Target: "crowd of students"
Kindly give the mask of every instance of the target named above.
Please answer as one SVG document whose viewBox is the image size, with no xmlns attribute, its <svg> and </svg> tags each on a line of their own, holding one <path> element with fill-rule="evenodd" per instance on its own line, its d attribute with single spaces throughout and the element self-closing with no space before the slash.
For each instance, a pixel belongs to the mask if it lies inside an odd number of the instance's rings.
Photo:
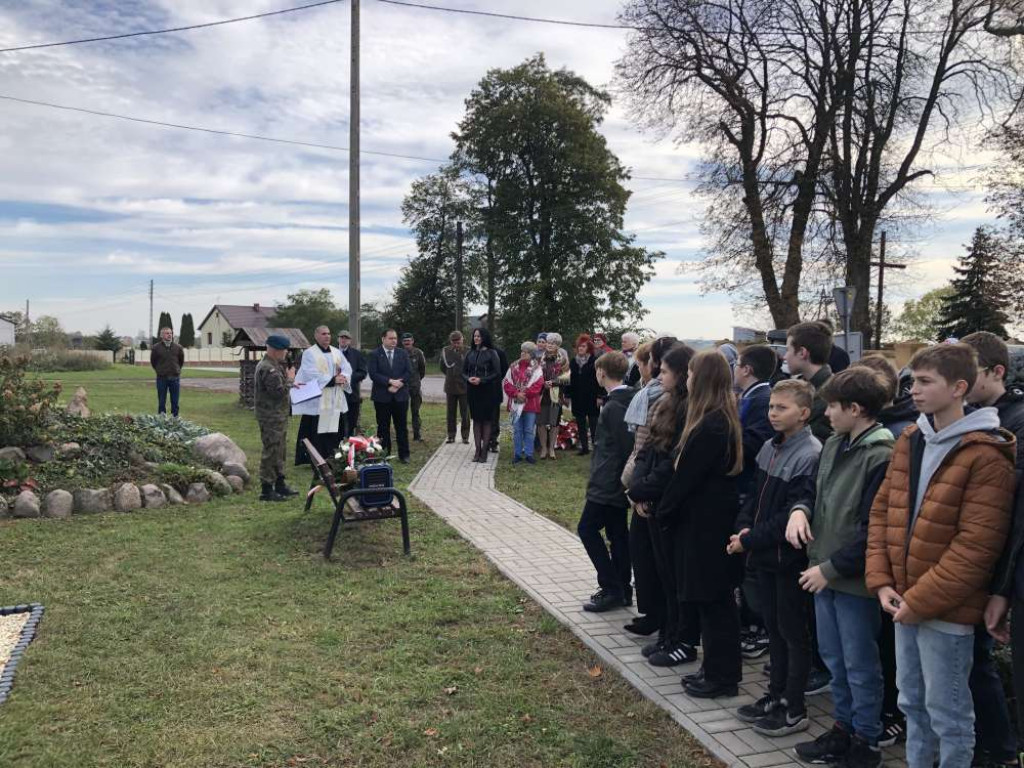
<svg viewBox="0 0 1024 768">
<path fill-rule="evenodd" d="M 628 356 L 611 350 L 593 359 L 596 382 L 606 394 L 598 414 L 589 481 L 578 533 L 595 567 L 599 589 L 583 607 L 595 613 L 633 605 L 634 589 L 639 615 L 625 629 L 653 637 L 642 653 L 655 666 L 700 665 L 681 678 L 686 694 L 700 698 L 736 696 L 744 659 L 759 652 L 748 634 L 758 624 L 767 636 L 767 692 L 759 701 L 739 707 L 735 716 L 770 738 L 808 729 L 806 695 L 817 690 L 816 674 L 830 677 L 835 723 L 831 730 L 794 748 L 802 761 L 869 768 L 882 764 L 881 747 L 904 739 L 910 768 L 1017 765 L 1017 741 L 993 652 L 993 641 L 1014 642 L 1014 684 L 1024 690 L 1024 622 L 1007 623 L 1011 609 L 1024 617 L 1024 493 L 1014 494 L 1024 455 L 1024 393 L 1005 384 L 1009 353 L 1003 340 L 984 332 L 918 351 L 903 378 L 883 356 L 870 356 L 837 373 L 828 364 L 834 348 L 829 327 L 813 321 L 790 327 L 783 360 L 766 345 L 697 352 L 673 338 L 657 338 Z M 634 368 L 640 381 L 626 382 Z"/>
</svg>

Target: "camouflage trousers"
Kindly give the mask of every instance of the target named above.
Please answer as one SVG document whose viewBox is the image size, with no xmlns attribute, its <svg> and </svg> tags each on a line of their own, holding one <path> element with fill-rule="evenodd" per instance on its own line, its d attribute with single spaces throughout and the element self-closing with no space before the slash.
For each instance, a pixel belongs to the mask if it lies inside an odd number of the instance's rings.
<svg viewBox="0 0 1024 768">
<path fill-rule="evenodd" d="M 288 422 L 284 420 L 259 420 L 262 444 L 262 451 L 260 465 L 260 477 L 262 483 L 274 483 L 278 477 L 284 477 Z"/>
</svg>

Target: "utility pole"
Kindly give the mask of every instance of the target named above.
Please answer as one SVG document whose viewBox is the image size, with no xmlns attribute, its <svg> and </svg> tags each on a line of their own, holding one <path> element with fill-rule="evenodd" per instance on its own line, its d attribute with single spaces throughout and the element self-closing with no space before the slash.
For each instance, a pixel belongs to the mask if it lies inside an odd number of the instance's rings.
<svg viewBox="0 0 1024 768">
<path fill-rule="evenodd" d="M 361 343 L 360 252 L 360 45 L 359 38 L 360 16 L 360 0 L 351 0 L 350 119 L 349 214 L 349 329 L 354 345 L 358 349 Z"/>
<path fill-rule="evenodd" d="M 886 252 L 886 244 L 887 232 L 882 230 L 880 240 L 880 255 L 879 260 L 870 262 L 870 266 L 877 266 L 879 270 L 877 298 L 875 330 L 875 346 L 880 349 L 882 342 L 883 297 L 884 283 L 884 274 L 886 266 L 892 269 L 906 269 L 906 265 L 896 264 L 890 262 L 886 262 L 885 258 Z"/>
<path fill-rule="evenodd" d="M 463 298 L 464 294 L 463 281 L 463 222 L 459 220 L 456 224 L 456 305 L 455 328 L 461 332 L 463 328 Z"/>
<path fill-rule="evenodd" d="M 149 282 L 149 337 L 147 341 L 147 346 L 152 345 L 153 339 L 153 310 L 154 288 L 154 282 L 151 278 Z"/>
</svg>

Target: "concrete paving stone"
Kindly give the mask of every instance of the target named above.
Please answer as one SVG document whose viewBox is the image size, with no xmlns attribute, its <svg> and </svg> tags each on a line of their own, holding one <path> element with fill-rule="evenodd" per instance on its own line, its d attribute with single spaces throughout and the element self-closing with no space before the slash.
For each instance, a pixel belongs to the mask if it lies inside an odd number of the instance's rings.
<svg viewBox="0 0 1024 768">
<path fill-rule="evenodd" d="M 793 758 L 793 754 L 780 751 L 769 751 L 750 755 L 742 758 L 743 763 L 749 768 L 770 768 L 792 762 Z"/>
</svg>

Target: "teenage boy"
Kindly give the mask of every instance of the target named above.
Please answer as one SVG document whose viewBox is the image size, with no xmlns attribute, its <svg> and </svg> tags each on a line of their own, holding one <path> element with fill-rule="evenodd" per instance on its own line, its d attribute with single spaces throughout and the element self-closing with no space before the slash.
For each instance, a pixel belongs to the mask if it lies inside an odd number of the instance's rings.
<svg viewBox="0 0 1024 768">
<path fill-rule="evenodd" d="M 752 724 L 755 731 L 768 736 L 782 736 L 807 729 L 809 723 L 804 697 L 811 660 L 810 599 L 799 584 L 800 574 L 808 565 L 803 548 L 795 549 L 786 543 L 785 533 L 789 512 L 796 503 L 812 495 L 821 445 L 807 427 L 814 393 L 809 383 L 797 380 L 779 382 L 770 395 L 769 418 L 776 435 L 758 451 L 754 493 L 750 494 L 737 521 L 738 533 L 731 537 L 727 550 L 731 555 L 748 552 L 747 565 L 756 569 L 758 602 L 769 635 L 770 677 L 768 693 L 756 702 L 740 707 L 737 712 L 738 719 Z"/>
<path fill-rule="evenodd" d="M 999 427 L 998 411 L 982 407 L 965 416 L 964 403 L 979 375 L 974 350 L 964 343 L 931 346 L 916 353 L 910 365 L 913 375 L 912 396 L 921 414 L 916 425 L 906 430 L 897 443 L 886 477 L 872 507 L 868 540 L 866 584 L 895 622 L 899 706 L 907 718 L 906 756 L 909 768 L 931 768 L 937 752 L 940 768 L 969 768 L 974 750 L 974 709 L 968 685 L 973 659 L 974 626 L 982 620 L 995 565 L 1006 542 L 1015 480 L 1013 462 L 1016 450 L 1015 436 Z"/>
<path fill-rule="evenodd" d="M 631 572 L 627 518 L 629 504 L 620 477 L 633 448 L 634 436 L 623 418 L 635 391 L 622 383 L 630 365 L 622 352 L 608 351 L 597 359 L 595 365 L 598 385 L 609 393 L 599 416 L 584 507 L 578 526 L 578 534 L 597 572 L 599 589 L 583 607 L 585 611 L 602 612 L 630 605 L 632 601 Z M 608 539 L 608 547 L 601 535 L 602 528 Z"/>
<path fill-rule="evenodd" d="M 870 369 L 855 366 L 833 377 L 819 393 L 826 402 L 826 412 L 835 432 L 822 450 L 813 497 L 793 508 L 785 536 L 794 547 L 807 546 L 809 566 L 799 578 L 802 588 L 813 595 L 819 651 L 830 672 L 835 724 L 832 729 L 813 741 L 797 745 L 796 754 L 808 763 L 840 763 L 848 768 L 874 768 L 882 763 L 879 747 L 883 683 L 877 640 L 880 627 L 879 608 L 864 584 L 865 548 L 870 505 L 883 479 L 894 442 L 891 432 L 876 421 L 889 395 L 884 382 Z"/>
<path fill-rule="evenodd" d="M 817 393 L 827 382 L 833 374 L 828 362 L 832 347 L 832 337 L 828 327 L 818 322 L 803 322 L 795 325 L 788 329 L 786 350 L 784 358 L 792 375 L 810 383 Z M 809 424 L 812 432 L 820 441 L 826 441 L 832 432 L 831 425 L 825 415 L 826 402 L 816 393 Z"/>
<path fill-rule="evenodd" d="M 1009 540 L 998 565 L 986 616 L 986 625 L 991 617 L 994 633 L 984 624 L 975 627 L 974 663 L 969 680 L 976 714 L 975 731 L 976 741 L 974 766 L 1017 764 L 1017 743 L 1015 738 L 1000 674 L 992 655 L 994 637 L 1007 635 L 998 626 L 1003 623 L 1013 590 L 1013 581 L 1008 561 L 1019 548 L 1015 544 L 1024 532 L 1020 523 L 1012 528 L 1016 534 Z M 997 410 L 1001 426 L 1014 434 L 1017 440 L 1016 468 L 1019 474 L 1024 468 L 1024 392 L 1015 388 L 1007 388 L 1005 379 L 1009 364 L 1009 353 L 1006 343 L 992 332 L 980 331 L 964 337 L 960 340 L 974 349 L 978 359 L 978 377 L 967 398 L 968 403 L 976 407 L 993 407 Z M 1024 612 L 1019 612 L 1020 621 L 1024 621 Z M 1018 656 L 1024 649 L 1023 645 L 1016 652 Z"/>
</svg>

